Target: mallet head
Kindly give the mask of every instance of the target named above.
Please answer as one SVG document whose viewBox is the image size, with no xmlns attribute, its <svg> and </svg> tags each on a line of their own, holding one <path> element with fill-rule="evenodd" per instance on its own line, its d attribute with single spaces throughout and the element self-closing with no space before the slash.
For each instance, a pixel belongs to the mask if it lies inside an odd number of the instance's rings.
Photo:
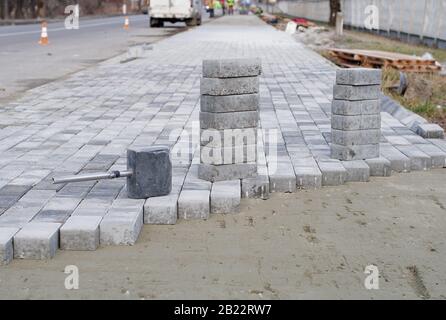
<svg viewBox="0 0 446 320">
<path fill-rule="evenodd" d="M 128 197 L 134 199 L 145 199 L 150 197 L 154 197 L 167 195 L 171 192 L 172 186 L 172 165 L 170 157 L 170 150 L 168 146 L 158 146 L 153 146 L 145 148 L 132 148 L 127 150 L 127 169 L 132 172 L 132 175 L 127 177 L 127 187 Z"/>
</svg>

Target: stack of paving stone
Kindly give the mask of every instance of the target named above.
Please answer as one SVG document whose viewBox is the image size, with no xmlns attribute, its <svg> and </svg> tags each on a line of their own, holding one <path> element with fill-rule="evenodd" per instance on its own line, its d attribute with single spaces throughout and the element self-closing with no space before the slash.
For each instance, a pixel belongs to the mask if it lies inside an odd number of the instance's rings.
<svg viewBox="0 0 446 320">
<path fill-rule="evenodd" d="M 208 60 L 203 61 L 203 77 L 201 83 L 200 139 L 201 145 L 200 159 L 201 163 L 198 172 L 198 178 L 213 182 L 249 178 L 257 175 L 257 137 L 259 94 L 259 76 L 261 72 L 261 63 L 259 58 L 245 59 Z"/>
<path fill-rule="evenodd" d="M 342 69 L 337 71 L 333 95 L 331 125 L 332 131 L 331 158 L 345 161 L 370 159 L 379 157 L 379 146 L 381 135 L 380 96 L 381 70 L 359 68 L 357 69 Z"/>
</svg>

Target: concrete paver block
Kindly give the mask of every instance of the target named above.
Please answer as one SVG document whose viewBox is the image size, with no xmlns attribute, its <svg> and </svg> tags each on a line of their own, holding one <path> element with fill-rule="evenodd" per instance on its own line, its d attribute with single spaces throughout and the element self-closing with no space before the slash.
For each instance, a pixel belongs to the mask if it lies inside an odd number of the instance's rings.
<svg viewBox="0 0 446 320">
<path fill-rule="evenodd" d="M 253 77 L 229 78 L 201 78 L 201 94 L 206 95 L 221 96 L 230 95 L 251 94 L 259 92 L 259 80 L 257 76 Z"/>
<path fill-rule="evenodd" d="M 356 145 L 350 146 L 345 146 L 339 145 L 335 143 L 331 143 L 331 158 L 335 159 L 348 161 L 355 160 L 362 160 L 374 158 L 379 157 L 379 144 Z"/>
<path fill-rule="evenodd" d="M 200 142 L 202 146 L 215 147 L 228 146 L 236 146 L 256 144 L 257 140 L 258 131 L 257 127 L 250 127 L 252 128 L 230 129 L 225 129 L 221 130 L 213 129 L 201 129 L 200 134 Z"/>
<path fill-rule="evenodd" d="M 183 190 L 180 195 L 178 201 L 178 215 L 180 219 L 208 219 L 210 212 L 210 191 L 206 190 Z"/>
<path fill-rule="evenodd" d="M 339 130 L 332 129 L 332 143 L 339 145 L 346 146 L 364 145 L 368 145 L 379 144 L 381 137 L 381 130 L 377 129 L 363 130 L 353 130 L 349 131 Z"/>
<path fill-rule="evenodd" d="M 257 111 L 245 111 L 243 112 L 215 113 L 205 112 L 200 112 L 200 125 L 201 129 L 215 129 L 219 130 L 224 129 L 236 129 L 249 128 L 256 127 L 258 124 L 259 116 Z"/>
<path fill-rule="evenodd" d="M 269 180 L 268 175 L 259 175 L 258 176 L 251 178 L 242 179 L 242 198 L 259 198 L 265 200 L 269 198 Z"/>
<path fill-rule="evenodd" d="M 268 166 L 268 171 L 270 183 L 270 192 L 293 193 L 297 191 L 296 177 L 292 163 L 288 160 L 280 157 L 276 160 L 275 168 L 271 165 Z M 269 157 L 269 161 L 273 160 Z"/>
<path fill-rule="evenodd" d="M 416 129 L 416 133 L 422 137 L 428 139 L 443 139 L 445 138 L 444 129 L 437 124 L 419 124 Z"/>
<path fill-rule="evenodd" d="M 100 239 L 100 233 L 99 226 L 102 220 L 102 216 L 71 216 L 60 229 L 60 246 L 62 250 L 94 251 L 98 248 Z"/>
<path fill-rule="evenodd" d="M 84 199 L 79 205 L 72 214 L 71 217 L 76 216 L 98 216 L 102 217 L 105 216 L 108 210 L 112 205 L 112 202 L 110 201 L 98 199 Z"/>
<path fill-rule="evenodd" d="M 254 161 L 253 163 L 241 163 L 237 164 L 217 165 L 201 164 L 198 168 L 198 177 L 201 179 L 212 182 L 228 180 L 241 179 L 248 178 L 256 176 L 257 172 L 257 165 Z"/>
<path fill-rule="evenodd" d="M 415 146 L 427 155 L 431 157 L 432 161 L 432 168 L 441 168 L 446 167 L 446 152 L 442 150 L 436 146 L 432 144 L 419 144 Z"/>
<path fill-rule="evenodd" d="M 411 170 L 411 162 L 409 158 L 393 146 L 391 145 L 386 145 L 380 144 L 380 155 L 385 158 L 389 160 L 391 163 L 391 167 L 393 171 L 401 173 L 402 172 L 410 172 Z"/>
<path fill-rule="evenodd" d="M 178 215 L 177 204 L 179 196 L 178 194 L 170 194 L 170 195 L 158 197 L 153 197 L 146 200 L 144 207 L 144 224 L 154 224 L 171 225 L 176 224 Z"/>
<path fill-rule="evenodd" d="M 426 141 L 428 141 L 439 148 L 443 151 L 446 152 L 446 140 L 440 139 L 429 139 Z"/>
<path fill-rule="evenodd" d="M 347 172 L 346 179 L 347 182 L 368 182 L 370 178 L 370 169 L 366 162 L 362 160 L 356 160 L 354 161 L 343 161 L 341 162 Z"/>
<path fill-rule="evenodd" d="M 358 115 L 373 115 L 381 113 L 380 100 L 361 100 L 357 101 L 339 100 L 332 100 L 332 114 L 337 115 L 353 116 Z"/>
<path fill-rule="evenodd" d="M 334 85 L 333 92 L 333 99 L 353 101 L 364 100 L 375 100 L 379 99 L 380 93 L 380 85 L 363 86 L 339 85 Z"/>
<path fill-rule="evenodd" d="M 132 245 L 136 243 L 143 224 L 143 205 L 145 200 L 138 200 L 134 203 L 125 201 L 131 199 L 119 199 L 114 202 L 112 207 L 102 220 L 100 224 L 100 245 Z"/>
<path fill-rule="evenodd" d="M 205 164 L 214 165 L 236 164 L 245 163 L 255 162 L 257 159 L 257 147 L 254 143 L 253 145 L 244 145 L 235 147 L 223 148 L 218 148 L 203 146 L 201 146 L 200 155 L 201 163 Z"/>
<path fill-rule="evenodd" d="M 319 168 L 315 162 L 315 166 L 308 166 L 310 167 L 302 166 L 295 166 L 294 169 L 296 177 L 296 182 L 298 188 L 307 190 L 318 189 L 322 187 L 322 174 Z"/>
<path fill-rule="evenodd" d="M 210 196 L 211 202 L 211 213 L 218 213 L 222 214 L 229 213 L 238 213 L 240 209 L 241 189 L 241 180 L 232 180 L 230 181 L 225 181 L 217 182 L 213 183 L 211 192 Z"/>
<path fill-rule="evenodd" d="M 396 146 L 396 148 L 410 159 L 410 164 L 411 170 L 415 171 L 422 170 L 427 170 L 431 168 L 432 166 L 432 161 L 431 157 L 426 154 L 419 149 L 414 146 Z"/>
<path fill-rule="evenodd" d="M 61 226 L 61 223 L 41 222 L 31 222 L 22 228 L 14 237 L 14 259 L 31 259 L 35 260 L 50 259 L 54 256 L 59 245 L 59 230 Z"/>
<path fill-rule="evenodd" d="M 256 111 L 258 109 L 259 101 L 259 94 L 243 94 L 241 95 L 218 96 L 202 95 L 201 98 L 201 111 L 204 112 L 222 113 L 231 112 L 252 111 Z"/>
<path fill-rule="evenodd" d="M 257 76 L 261 74 L 261 60 L 258 58 L 243 58 L 239 59 L 229 59 L 207 60 L 203 60 L 203 77 L 210 78 L 231 78 L 244 77 Z"/>
<path fill-rule="evenodd" d="M 370 176 L 383 177 L 387 177 L 391 176 L 392 172 L 391 162 L 385 158 L 381 157 L 377 157 L 379 158 L 367 159 L 365 161 L 370 169 Z"/>
<path fill-rule="evenodd" d="M 0 227 L 0 266 L 9 264 L 12 261 L 13 257 L 13 238 L 15 235 L 19 230 L 19 228 Z"/>
<path fill-rule="evenodd" d="M 332 129 L 343 130 L 347 131 L 354 130 L 358 130 L 381 129 L 381 117 L 379 113 L 375 115 L 364 115 L 350 116 L 336 115 L 332 115 L 331 121 Z"/>
<path fill-rule="evenodd" d="M 326 160 L 322 161 L 318 161 L 318 165 L 322 174 L 322 186 L 336 186 L 344 184 L 347 178 L 347 172 L 341 162 L 336 160 Z"/>
<path fill-rule="evenodd" d="M 357 85 L 361 86 L 366 85 L 377 85 L 381 84 L 382 71 L 380 69 L 360 68 L 354 68 L 352 69 L 340 69 L 336 70 L 336 83 L 342 85 Z"/>
</svg>

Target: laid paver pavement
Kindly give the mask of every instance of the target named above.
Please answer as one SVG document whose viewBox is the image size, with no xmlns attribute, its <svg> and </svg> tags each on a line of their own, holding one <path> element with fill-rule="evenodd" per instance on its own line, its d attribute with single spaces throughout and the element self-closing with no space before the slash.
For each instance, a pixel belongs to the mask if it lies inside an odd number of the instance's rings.
<svg viewBox="0 0 446 320">
<path fill-rule="evenodd" d="M 367 174 L 356 177 L 359 168 L 363 169 L 369 164 L 360 162 L 360 166 L 346 165 L 330 157 L 331 130 L 331 105 L 336 67 L 286 34 L 267 25 L 254 16 L 233 16 L 222 18 L 159 42 L 142 58 L 123 64 L 110 61 L 55 82 L 30 90 L 20 99 L 0 107 L 0 228 L 22 228 L 30 223 L 61 225 L 88 202 L 100 201 L 103 205 L 90 207 L 91 211 L 100 211 L 97 215 L 103 217 L 100 227 L 108 232 L 100 237 L 107 244 L 133 244 L 142 225 L 144 201 L 126 199 L 125 179 L 75 184 L 67 186 L 53 186 L 51 177 L 98 171 L 126 169 L 126 150 L 131 147 L 146 147 L 150 145 L 167 145 L 179 153 L 173 159 L 173 195 L 178 195 L 178 218 L 207 218 L 211 209 L 212 183 L 198 179 L 199 150 L 199 135 L 200 83 L 203 59 L 258 57 L 262 62 L 262 74 L 260 78 L 260 137 L 262 153 L 258 154 L 258 172 L 266 172 L 262 177 L 269 176 L 269 192 L 295 192 L 299 189 L 309 189 L 342 184 L 349 180 L 368 180 Z M 443 140 L 421 138 L 390 114 L 383 112 L 381 116 L 381 157 L 390 161 L 382 165 L 396 171 L 426 170 L 433 166 L 445 166 L 446 144 Z M 265 194 L 264 179 L 259 179 L 263 191 L 257 192 L 250 185 L 251 180 L 242 181 L 241 190 L 246 195 Z M 389 175 L 388 170 L 373 169 L 372 175 Z M 119 229 L 119 233 L 113 233 L 114 228 Z"/>
</svg>

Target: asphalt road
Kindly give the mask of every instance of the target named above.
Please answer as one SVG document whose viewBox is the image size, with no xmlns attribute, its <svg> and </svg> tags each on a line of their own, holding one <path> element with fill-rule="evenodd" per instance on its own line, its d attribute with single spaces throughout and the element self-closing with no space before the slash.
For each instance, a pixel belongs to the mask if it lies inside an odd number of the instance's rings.
<svg viewBox="0 0 446 320">
<path fill-rule="evenodd" d="M 125 52 L 129 46 L 144 43 L 152 43 L 186 29 L 185 23 L 166 24 L 164 28 L 149 28 L 149 19 L 147 15 L 130 16 L 130 29 L 127 31 L 123 29 L 124 17 L 96 18 L 80 19 L 80 28 L 76 30 L 66 30 L 62 21 L 48 24 L 48 30 L 50 45 L 41 47 L 38 43 L 40 37 L 40 25 L 4 26 L 0 28 L 0 104 L 15 98 L 23 91 L 54 80 Z M 207 14 L 204 14 L 203 18 L 207 18 Z"/>
</svg>

